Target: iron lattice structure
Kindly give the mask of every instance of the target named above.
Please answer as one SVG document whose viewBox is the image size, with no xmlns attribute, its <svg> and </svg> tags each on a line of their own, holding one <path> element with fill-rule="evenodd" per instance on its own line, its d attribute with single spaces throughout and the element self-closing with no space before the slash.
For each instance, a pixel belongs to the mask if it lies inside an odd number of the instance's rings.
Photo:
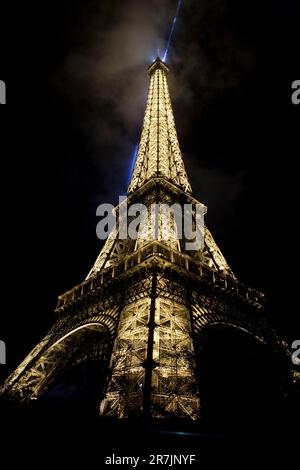
<svg viewBox="0 0 300 470">
<path fill-rule="evenodd" d="M 81 283 L 59 297 L 56 312 L 57 319 L 50 331 L 6 381 L 1 391 L 4 396 L 25 404 L 41 396 L 69 366 L 95 354 L 106 366 L 100 370 L 105 374 L 103 388 L 100 392 L 100 411 L 102 415 L 123 418 L 131 416 L 158 417 L 176 416 L 197 419 L 201 410 L 197 370 L 199 345 L 208 325 L 230 325 L 245 332 L 276 350 L 281 350 L 281 343 L 264 318 L 264 294 L 241 284 L 234 275 L 208 229 L 204 228 L 204 243 L 200 250 L 186 251 L 184 238 L 178 239 L 175 218 L 171 220 L 172 229 L 166 237 L 162 212 L 158 212 L 157 217 L 149 224 L 140 224 L 138 240 L 120 239 L 117 226 L 111 233 L 86 279 Z M 139 202 L 150 208 L 150 204 L 201 204 L 193 196 L 184 166 L 177 136 L 168 85 L 168 67 L 158 58 L 149 68 L 150 84 L 143 128 L 136 161 L 127 196 L 128 205 Z M 149 238 L 149 231 L 155 225 L 156 239 Z"/>
</svg>

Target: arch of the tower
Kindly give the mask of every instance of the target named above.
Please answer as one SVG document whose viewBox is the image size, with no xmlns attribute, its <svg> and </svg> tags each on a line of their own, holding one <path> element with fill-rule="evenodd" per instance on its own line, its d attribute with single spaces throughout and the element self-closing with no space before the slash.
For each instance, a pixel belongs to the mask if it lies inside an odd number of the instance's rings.
<svg viewBox="0 0 300 470">
<path fill-rule="evenodd" d="M 280 343 L 275 333 L 260 314 L 260 311 L 255 308 L 250 309 L 246 307 L 238 307 L 235 301 L 232 301 L 221 296 L 215 298 L 213 294 L 208 295 L 204 294 L 199 296 L 192 306 L 192 313 L 194 330 L 197 337 L 201 336 L 207 326 L 224 324 L 249 334 L 257 339 L 257 341 L 267 344 L 272 344 L 275 349 L 280 348 Z"/>
<path fill-rule="evenodd" d="M 284 406 L 284 395 L 288 385 L 288 370 L 287 365 L 282 356 L 263 337 L 259 337 L 253 330 L 245 325 L 220 319 L 216 321 L 208 321 L 198 333 L 196 350 L 197 368 L 202 417 L 211 423 L 226 430 L 231 429 L 235 431 L 241 428 L 248 429 L 252 426 L 266 425 L 271 421 L 279 419 Z"/>
<path fill-rule="evenodd" d="M 110 332 L 104 324 L 96 321 L 91 321 L 78 326 L 59 338 L 49 346 L 44 348 L 42 352 L 24 372 L 16 383 L 11 389 L 9 393 L 11 397 L 15 397 L 24 402 L 31 402 L 37 399 L 54 405 L 64 403 L 78 401 L 100 400 L 108 365 L 109 355 L 112 341 Z"/>
</svg>

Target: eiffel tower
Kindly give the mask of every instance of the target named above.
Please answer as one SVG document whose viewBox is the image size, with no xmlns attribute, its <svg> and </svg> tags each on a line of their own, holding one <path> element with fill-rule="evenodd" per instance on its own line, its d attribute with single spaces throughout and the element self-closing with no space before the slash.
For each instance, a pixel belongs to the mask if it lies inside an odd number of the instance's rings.
<svg viewBox="0 0 300 470">
<path fill-rule="evenodd" d="M 281 342 L 264 317 L 264 294 L 239 282 L 227 263 L 208 228 L 204 226 L 203 242 L 200 249 L 187 250 L 185 235 L 179 236 L 174 213 L 170 220 L 171 230 L 165 233 L 163 213 L 159 210 L 154 220 L 139 224 L 137 239 L 121 239 L 118 223 L 108 237 L 94 265 L 85 280 L 59 297 L 55 312 L 56 321 L 48 333 L 8 378 L 1 389 L 1 396 L 23 405 L 29 404 L 48 393 L 57 381 L 75 366 L 84 364 L 89 360 L 97 359 L 99 379 L 96 386 L 99 412 L 102 416 L 122 418 L 141 416 L 145 418 L 178 417 L 196 421 L 201 415 L 201 348 L 212 327 L 230 327 L 281 353 Z M 177 136 L 168 85 L 168 66 L 158 58 L 148 68 L 150 84 L 142 131 L 134 168 L 126 198 L 127 205 L 142 203 L 150 210 L 151 204 L 190 205 L 194 224 L 196 204 L 206 209 L 194 196 L 185 169 Z M 150 234 L 153 227 L 156 235 L 153 239 Z M 121 213 L 121 205 L 116 208 L 116 213 Z"/>
</svg>

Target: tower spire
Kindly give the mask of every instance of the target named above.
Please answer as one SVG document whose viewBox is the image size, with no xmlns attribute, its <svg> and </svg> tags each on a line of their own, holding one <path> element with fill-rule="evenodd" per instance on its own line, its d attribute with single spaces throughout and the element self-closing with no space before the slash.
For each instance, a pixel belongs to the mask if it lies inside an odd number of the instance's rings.
<svg viewBox="0 0 300 470">
<path fill-rule="evenodd" d="M 148 97 L 139 147 L 134 169 L 127 193 L 131 193 L 142 185 L 149 179 L 154 176 L 161 176 L 171 181 L 182 188 L 186 192 L 191 192 L 191 187 L 187 177 L 178 140 L 170 97 L 167 77 L 169 72 L 167 65 L 158 57 L 149 67 L 148 71 L 150 78 Z"/>
</svg>

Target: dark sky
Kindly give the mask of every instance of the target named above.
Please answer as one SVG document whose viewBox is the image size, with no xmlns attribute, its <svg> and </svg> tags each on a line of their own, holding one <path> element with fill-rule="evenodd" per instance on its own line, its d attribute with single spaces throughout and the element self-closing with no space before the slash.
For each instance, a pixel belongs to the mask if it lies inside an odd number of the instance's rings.
<svg viewBox="0 0 300 470">
<path fill-rule="evenodd" d="M 8 373 L 42 337 L 53 322 L 53 312 L 58 294 L 83 280 L 98 254 L 100 244 L 96 237 L 96 206 L 103 202 L 116 202 L 119 195 L 125 193 L 133 150 L 140 134 L 148 86 L 146 67 L 166 43 L 171 20 L 176 8 L 175 0 L 61 0 L 48 2 L 11 2 L 12 9 L 1 31 L 0 79 L 6 81 L 8 105 L 1 107 L 2 251 L 2 305 L 0 321 L 0 339 L 6 340 L 8 365 L 0 368 L 0 378 Z M 169 54 L 170 86 L 178 133 L 185 162 L 195 196 L 208 206 L 207 222 L 228 262 L 241 280 L 266 291 L 271 321 L 289 341 L 299 337 L 299 309 L 295 302 L 298 290 L 298 177 L 300 106 L 291 104 L 291 83 L 299 78 L 300 8 L 297 0 L 184 0 Z"/>
</svg>

